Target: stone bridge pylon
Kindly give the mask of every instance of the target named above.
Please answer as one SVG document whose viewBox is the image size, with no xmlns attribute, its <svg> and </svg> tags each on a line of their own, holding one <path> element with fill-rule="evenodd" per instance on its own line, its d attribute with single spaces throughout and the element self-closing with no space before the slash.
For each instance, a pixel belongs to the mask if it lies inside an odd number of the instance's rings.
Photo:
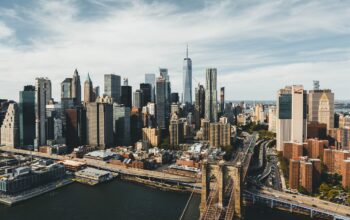
<svg viewBox="0 0 350 220">
<path fill-rule="evenodd" d="M 201 213 L 200 219 L 225 219 L 229 220 L 242 218 L 241 209 L 241 187 L 242 169 L 240 163 L 236 164 L 226 163 L 222 161 L 218 163 L 211 163 L 204 161 L 202 165 L 202 187 L 201 192 L 200 215 Z"/>
</svg>

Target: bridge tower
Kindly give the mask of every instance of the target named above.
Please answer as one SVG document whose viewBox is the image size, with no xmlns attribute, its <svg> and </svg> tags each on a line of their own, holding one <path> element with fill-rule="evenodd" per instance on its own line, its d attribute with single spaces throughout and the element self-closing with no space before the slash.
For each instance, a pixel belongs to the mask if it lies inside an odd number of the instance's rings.
<svg viewBox="0 0 350 220">
<path fill-rule="evenodd" d="M 202 168 L 202 182 L 201 197 L 200 212 L 201 216 L 200 219 L 208 219 L 215 217 L 221 216 L 228 220 L 237 219 L 241 219 L 241 187 L 242 171 L 240 164 L 232 165 L 234 164 L 225 163 L 222 161 L 218 163 L 208 163 L 207 161 L 203 161 Z M 215 177 L 215 180 L 211 181 L 211 177 Z M 211 182 L 214 186 L 210 187 Z"/>
</svg>

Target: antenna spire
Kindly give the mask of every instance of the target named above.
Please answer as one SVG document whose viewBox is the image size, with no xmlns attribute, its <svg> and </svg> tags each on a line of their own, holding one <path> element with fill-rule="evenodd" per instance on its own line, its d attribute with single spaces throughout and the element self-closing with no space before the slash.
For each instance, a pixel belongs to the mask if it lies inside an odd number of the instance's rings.
<svg viewBox="0 0 350 220">
<path fill-rule="evenodd" d="M 186 57 L 188 60 L 188 45 L 187 43 L 186 53 Z"/>
</svg>

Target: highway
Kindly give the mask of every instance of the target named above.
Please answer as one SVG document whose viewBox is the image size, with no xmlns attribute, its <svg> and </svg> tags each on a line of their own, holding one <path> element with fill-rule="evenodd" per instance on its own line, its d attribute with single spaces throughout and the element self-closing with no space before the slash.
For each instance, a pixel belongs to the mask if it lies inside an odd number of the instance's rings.
<svg viewBox="0 0 350 220">
<path fill-rule="evenodd" d="M 72 160 L 85 163 L 89 166 L 111 171 L 123 174 L 141 177 L 152 178 L 169 181 L 175 182 L 190 183 L 194 183 L 197 181 L 193 178 L 180 176 L 166 173 L 162 172 L 133 168 L 128 168 L 120 166 L 107 163 L 104 161 L 95 160 L 86 158 L 73 158 L 73 159 L 66 155 L 51 155 L 44 153 L 39 152 L 16 149 L 12 147 L 4 146 L 0 147 L 0 151 L 20 154 L 29 155 L 37 157 L 54 159 L 55 160 Z"/>
<path fill-rule="evenodd" d="M 297 194 L 291 194 L 271 189 L 270 189 L 262 188 L 264 189 L 256 190 L 249 190 L 249 191 L 257 194 L 257 195 L 261 194 L 264 195 L 269 196 L 274 199 L 284 200 L 288 203 L 302 204 L 309 207 L 324 210 L 325 212 L 336 213 L 344 216 L 348 216 L 350 213 L 350 207 L 325 201 L 314 197 L 305 196 Z"/>
</svg>

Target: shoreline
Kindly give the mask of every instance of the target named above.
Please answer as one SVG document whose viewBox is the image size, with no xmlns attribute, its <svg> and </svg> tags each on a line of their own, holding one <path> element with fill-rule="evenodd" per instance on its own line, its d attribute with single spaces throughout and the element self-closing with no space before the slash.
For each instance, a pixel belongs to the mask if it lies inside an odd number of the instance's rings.
<svg viewBox="0 0 350 220">
<path fill-rule="evenodd" d="M 67 178 L 60 180 L 49 183 L 45 185 L 34 188 L 23 192 L 19 195 L 13 196 L 6 196 L 0 195 L 0 203 L 1 203 L 8 206 L 12 206 L 18 203 L 23 202 L 25 201 L 44 194 L 55 190 L 61 188 L 74 182 L 71 178 Z"/>
</svg>

